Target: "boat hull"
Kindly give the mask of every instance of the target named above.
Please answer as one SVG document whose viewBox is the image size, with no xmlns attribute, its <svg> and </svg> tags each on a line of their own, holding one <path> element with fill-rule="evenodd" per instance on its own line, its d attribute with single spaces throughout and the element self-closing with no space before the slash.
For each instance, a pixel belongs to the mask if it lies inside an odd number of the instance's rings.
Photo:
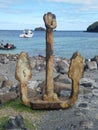
<svg viewBox="0 0 98 130">
<path fill-rule="evenodd" d="M 33 36 L 33 32 L 31 31 L 24 31 L 24 33 L 19 35 L 20 38 L 29 38 Z"/>
<path fill-rule="evenodd" d="M 14 47 L 8 48 L 0 48 L 0 50 L 11 50 L 16 49 L 15 45 Z"/>
</svg>

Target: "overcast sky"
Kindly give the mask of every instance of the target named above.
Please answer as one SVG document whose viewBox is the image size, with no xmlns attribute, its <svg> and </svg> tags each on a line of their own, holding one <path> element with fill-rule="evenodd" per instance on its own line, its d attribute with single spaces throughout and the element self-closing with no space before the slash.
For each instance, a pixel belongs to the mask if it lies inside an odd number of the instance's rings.
<svg viewBox="0 0 98 130">
<path fill-rule="evenodd" d="M 86 30 L 87 26 L 96 21 L 98 21 L 98 0 L 0 0 L 0 17 L 1 15 L 0 22 L 0 29 L 12 29 L 19 30 L 27 28 L 33 29 L 40 26 L 44 27 L 43 15 L 48 12 L 51 12 L 56 15 L 57 25 L 57 30 Z"/>
</svg>

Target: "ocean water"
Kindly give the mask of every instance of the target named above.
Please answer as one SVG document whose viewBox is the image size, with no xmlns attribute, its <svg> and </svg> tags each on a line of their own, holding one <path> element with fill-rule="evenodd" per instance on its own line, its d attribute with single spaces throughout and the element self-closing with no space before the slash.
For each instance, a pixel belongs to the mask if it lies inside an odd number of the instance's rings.
<svg viewBox="0 0 98 130">
<path fill-rule="evenodd" d="M 98 55 L 98 33 L 91 33 L 80 31 L 55 31 L 53 35 L 54 43 L 53 41 L 54 47 L 54 55 L 57 56 L 62 57 L 71 58 L 72 54 L 77 51 L 81 53 L 81 55 L 85 58 L 92 58 L 96 55 Z M 16 54 L 22 52 L 20 51 L 24 51 L 28 53 L 30 57 L 31 56 L 43 55 L 45 56 L 46 41 L 45 40 L 45 32 L 43 31 L 34 31 L 34 36 L 31 38 L 20 38 L 19 36 L 22 32 L 23 31 L 13 30 L 0 30 L 0 41 L 4 40 L 4 43 L 8 43 L 6 42 L 13 43 L 16 47 L 16 49 L 12 50 L 0 50 L 0 53 L 3 54 Z"/>
</svg>

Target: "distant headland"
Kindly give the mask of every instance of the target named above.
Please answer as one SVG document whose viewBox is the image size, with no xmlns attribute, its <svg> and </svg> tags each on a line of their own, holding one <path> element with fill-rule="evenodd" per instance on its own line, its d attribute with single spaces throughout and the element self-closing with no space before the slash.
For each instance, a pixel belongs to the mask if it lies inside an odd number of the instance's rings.
<svg viewBox="0 0 98 130">
<path fill-rule="evenodd" d="M 37 27 L 33 30 L 36 31 L 45 31 L 46 29 L 42 27 Z"/>
<path fill-rule="evenodd" d="M 97 21 L 93 23 L 87 27 L 87 32 L 98 32 L 98 21 Z"/>
</svg>

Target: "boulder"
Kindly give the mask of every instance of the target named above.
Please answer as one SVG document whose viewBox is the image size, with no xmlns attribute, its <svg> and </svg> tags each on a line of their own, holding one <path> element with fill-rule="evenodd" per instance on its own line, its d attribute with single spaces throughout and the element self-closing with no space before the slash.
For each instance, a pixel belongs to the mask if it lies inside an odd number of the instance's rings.
<svg viewBox="0 0 98 130">
<path fill-rule="evenodd" d="M 7 122 L 4 127 L 5 129 L 6 130 L 27 130 L 27 128 L 25 128 L 24 120 L 22 116 L 20 115 L 19 115 L 15 117 L 11 116 Z"/>
<path fill-rule="evenodd" d="M 7 80 L 8 80 L 7 76 L 3 75 L 0 75 L 0 82 Z"/>
<path fill-rule="evenodd" d="M 30 62 L 32 69 L 35 68 L 36 64 L 36 60 L 32 58 L 31 57 Z"/>
<path fill-rule="evenodd" d="M 55 80 L 54 85 L 54 92 L 58 94 L 58 96 L 62 95 L 60 94 L 62 90 L 65 90 L 70 91 L 71 89 L 71 84 L 67 84 L 59 82 L 56 82 Z M 36 93 L 37 91 L 36 96 L 37 94 L 40 95 L 45 93 L 45 81 L 44 81 L 38 85 L 36 89 Z"/>
<path fill-rule="evenodd" d="M 6 57 L 4 57 L 3 62 L 3 64 L 7 64 L 9 61 L 10 60 Z"/>
<path fill-rule="evenodd" d="M 69 75 L 64 74 L 60 74 L 54 78 L 55 83 L 56 82 L 59 82 L 67 84 L 71 84 L 71 79 L 67 76 Z"/>
<path fill-rule="evenodd" d="M 92 90 L 93 96 L 94 96 L 98 97 L 98 89 L 94 89 Z"/>
<path fill-rule="evenodd" d="M 96 61 L 87 61 L 86 66 L 86 68 L 92 70 L 96 70 L 97 69 L 97 65 Z"/>
<path fill-rule="evenodd" d="M 6 93 L 2 95 L 0 95 L 0 104 L 2 104 L 8 102 L 17 98 L 17 94 L 14 92 L 8 92 L 10 93 Z"/>
<path fill-rule="evenodd" d="M 2 83 L 2 87 L 1 85 L 2 89 L 4 87 L 8 87 L 10 90 L 13 85 L 13 81 L 8 80 L 4 80 Z"/>
<path fill-rule="evenodd" d="M 82 78 L 79 83 L 81 84 L 79 85 L 83 85 L 85 87 L 96 88 L 97 86 L 97 84 L 95 80 L 88 78 Z"/>
<path fill-rule="evenodd" d="M 95 57 L 90 60 L 92 61 L 96 61 L 98 67 L 98 56 L 95 56 Z"/>
<path fill-rule="evenodd" d="M 69 70 L 69 64 L 67 60 L 60 60 L 59 62 L 58 60 L 56 67 L 55 67 L 58 73 L 65 74 L 67 74 Z"/>
<path fill-rule="evenodd" d="M 89 120 L 82 120 L 81 122 L 80 120 L 79 126 L 80 124 L 80 128 L 85 129 L 93 129 L 94 125 L 93 121 Z"/>
<path fill-rule="evenodd" d="M 0 75 L 0 88 L 4 87 L 3 86 L 3 82 L 9 79 L 5 76 L 4 75 Z"/>
<path fill-rule="evenodd" d="M 43 56 L 39 55 L 40 56 L 36 57 L 36 64 L 35 69 L 39 71 L 45 70 L 46 66 L 45 58 Z"/>
<path fill-rule="evenodd" d="M 38 81 L 30 81 L 29 80 L 28 85 L 29 88 L 34 90 L 35 89 L 36 89 L 39 83 Z"/>
</svg>

